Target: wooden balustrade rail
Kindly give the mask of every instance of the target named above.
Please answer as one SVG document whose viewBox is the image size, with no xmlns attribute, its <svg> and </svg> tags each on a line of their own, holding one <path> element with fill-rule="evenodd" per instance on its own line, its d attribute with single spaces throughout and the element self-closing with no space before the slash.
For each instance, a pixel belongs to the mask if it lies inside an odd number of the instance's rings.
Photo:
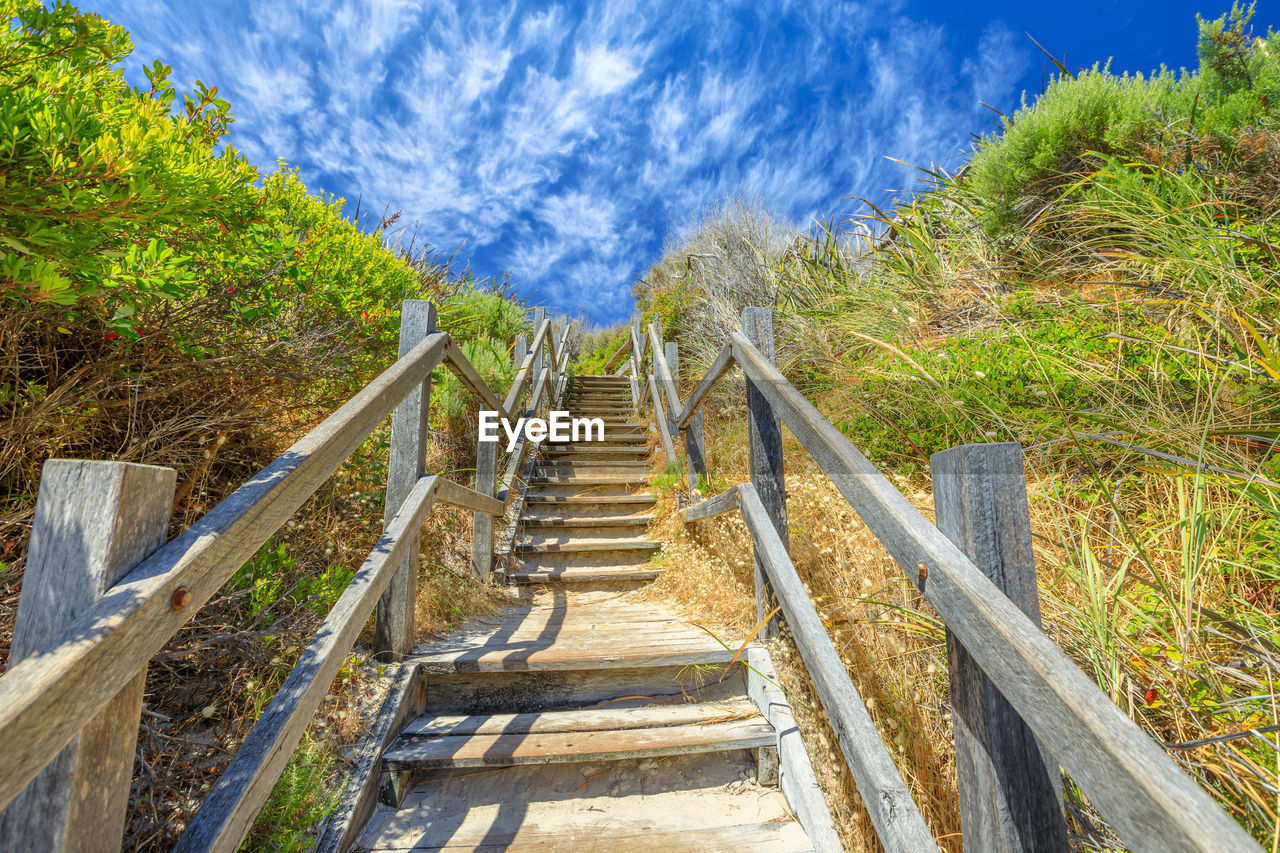
<svg viewBox="0 0 1280 853">
<path fill-rule="evenodd" d="M 1259 851 L 1250 835 L 1099 689 L 1039 627 L 1021 451 L 1011 445 L 971 445 L 936 454 L 933 460 L 939 523 L 947 522 L 956 542 L 928 520 L 798 391 L 745 333 L 733 333 L 703 378 L 669 419 L 683 432 L 696 422 L 710 392 L 737 365 L 772 416 L 784 423 L 941 616 L 949 633 L 962 810 L 965 846 L 982 850 L 1062 850 L 1066 836 L 1057 776 L 1059 764 L 1132 849 L 1160 853 L 1170 850 Z M 817 636 L 789 567 L 776 513 L 754 494 L 763 484 L 775 490 L 781 477 L 781 448 L 759 453 L 777 455 L 764 478 L 753 460 L 752 501 L 738 487 L 685 510 L 689 522 L 738 507 L 750 527 L 764 575 L 757 578 L 762 608 L 771 584 L 832 723 L 858 705 L 819 658 L 823 639 Z M 854 720 L 842 720 L 837 730 L 846 759 L 867 801 L 891 780 L 866 778 L 866 764 L 884 745 L 854 733 L 864 731 Z M 899 825 L 868 806 L 887 849 L 910 849 Z M 661 340 L 650 326 L 654 354 L 662 350 Z M 965 551 L 984 560 L 981 568 Z"/>
<path fill-rule="evenodd" d="M 538 316 L 534 336 L 503 403 L 446 333 L 436 331 L 434 306 L 409 300 L 402 311 L 401 357 L 357 394 L 179 536 L 166 544 L 155 537 L 156 524 L 129 519 L 145 501 L 136 492 L 151 470 L 163 473 L 172 492 L 172 471 L 119 463 L 50 462 L 45 471 L 57 475 L 59 487 L 42 490 L 32 534 L 32 550 L 41 552 L 41 571 L 83 573 L 85 560 L 96 566 L 113 552 L 98 598 L 71 611 L 25 587 L 20 611 L 41 639 L 0 677 L 0 809 L 7 809 L 39 775 L 39 790 L 2 814 L 5 833 L 53 824 L 42 815 L 92 814 L 97 823 L 73 836 L 56 827 L 49 829 L 49 850 L 92 842 L 110 847 L 119 844 L 100 834 L 121 831 L 129 779 L 118 780 L 121 761 L 130 769 L 140 703 L 133 699 L 134 686 L 149 661 L 394 410 L 385 530 L 183 836 L 179 849 L 237 850 L 360 631 L 376 607 L 380 618 L 375 642 L 388 652 L 405 653 L 412 641 L 413 595 L 420 524 L 436 500 L 465 508 L 484 518 L 473 538 L 473 566 L 486 577 L 493 554 L 492 517 L 504 513 L 503 500 L 493 497 L 496 445 L 481 441 L 475 490 L 423 472 L 432 370 L 442 362 L 488 407 L 508 418 L 525 393 L 532 365 L 551 355 L 532 393 L 531 412 L 551 396 L 556 403 L 567 381 L 570 323 L 556 340 L 550 320 Z M 88 723 L 100 725 L 107 706 L 133 714 L 131 722 L 112 709 L 112 727 L 128 731 L 128 738 L 76 740 Z M 72 741 L 86 757 L 45 767 Z M 114 502 L 95 516 L 75 514 L 71 508 L 104 500 Z M 76 483 L 96 487 L 102 494 L 82 494 L 67 490 Z M 122 790 L 100 795 L 107 772 Z M 93 812 L 78 806 L 84 798 L 96 799 Z M 51 619 L 30 614 L 41 606 L 50 609 Z M 511 454 L 516 468 L 526 447 Z M 60 607 L 69 618 L 51 616 Z M 162 484 L 143 489 L 163 493 Z"/>
</svg>

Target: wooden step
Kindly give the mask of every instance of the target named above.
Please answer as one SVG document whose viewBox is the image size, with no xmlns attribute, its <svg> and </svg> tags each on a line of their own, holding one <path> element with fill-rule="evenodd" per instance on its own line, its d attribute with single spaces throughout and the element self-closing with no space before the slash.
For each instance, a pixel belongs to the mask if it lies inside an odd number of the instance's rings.
<svg viewBox="0 0 1280 853">
<path fill-rule="evenodd" d="M 525 504 L 578 506 L 587 505 L 610 505 L 614 506 L 627 505 L 652 504 L 656 503 L 657 497 L 654 493 L 642 494 L 588 496 L 571 495 L 544 495 L 534 494 L 526 495 Z"/>
<path fill-rule="evenodd" d="M 642 539 L 589 539 L 572 535 L 562 542 L 518 542 L 514 547 L 514 553 L 525 555 L 585 553 L 594 552 L 615 552 L 624 553 L 629 557 L 654 554 L 661 549 L 661 543 Z"/>
<path fill-rule="evenodd" d="M 661 568 L 642 563 L 634 566 L 570 566 L 539 568 L 532 567 L 510 571 L 505 575 L 508 582 L 522 585 L 555 583 L 554 584 L 588 585 L 644 584 L 656 579 L 663 573 Z"/>
<path fill-rule="evenodd" d="M 430 736 L 521 734 L 635 729 L 722 722 L 744 719 L 760 719 L 760 714 L 754 703 L 744 696 L 727 702 L 679 704 L 620 709 L 611 708 L 547 711 L 535 714 L 454 715 L 427 715 L 410 722 L 405 728 L 403 735 Z"/>
<path fill-rule="evenodd" d="M 610 641 L 606 632 L 584 633 L 582 645 L 575 645 L 558 631 L 549 629 L 547 635 L 527 639 L 513 638 L 484 642 L 434 643 L 421 654 L 415 653 L 407 659 L 427 673 L 456 673 L 566 671 L 630 668 L 676 667 L 726 664 L 734 659 L 734 653 L 710 637 L 673 638 L 667 635 Z M 618 579 L 622 573 L 614 573 L 608 579 Z M 573 577 L 562 577 L 558 580 L 571 581 Z"/>
<path fill-rule="evenodd" d="M 573 461 L 579 458 L 594 456 L 602 458 L 611 458 L 615 457 L 621 460 L 625 460 L 644 456 L 648 454 L 647 446 L 616 445 L 610 446 L 603 443 L 585 443 L 578 445 L 571 446 L 555 445 L 548 445 L 547 452 L 549 456 L 563 457 L 567 461 Z"/>
<path fill-rule="evenodd" d="M 643 485 L 648 483 L 648 477 L 635 475 L 625 476 L 576 475 L 569 473 L 565 474 L 556 474 L 536 475 L 531 477 L 528 482 L 530 486 L 555 485 L 586 487 L 603 486 L 626 486 Z"/>
<path fill-rule="evenodd" d="M 527 764 L 569 763 L 589 761 L 610 761 L 757 748 L 775 744 L 775 734 L 768 722 L 758 716 L 751 718 L 709 723 L 641 728 L 464 735 L 409 735 L 399 738 L 383 756 L 384 767 L 394 770 L 419 770 L 437 768 L 465 768 L 503 767 Z"/>
<path fill-rule="evenodd" d="M 535 515 L 525 516 L 521 521 L 522 527 L 541 529 L 546 528 L 555 529 L 621 527 L 647 527 L 654 518 L 651 514 L 635 515 L 622 515 L 599 517 L 560 514 L 562 515 Z"/>
<path fill-rule="evenodd" d="M 607 828 L 591 827 L 548 832 L 522 831 L 507 833 L 486 832 L 480 839 L 438 845 L 407 842 L 391 842 L 387 847 L 375 842 L 367 849 L 372 853 L 387 851 L 422 853 L 550 853 L 554 851 L 590 850 L 594 853 L 713 853 L 718 850 L 736 853 L 814 853 L 803 831 L 796 822 L 780 820 L 769 822 L 675 830 L 668 831 L 644 821 L 634 826 L 612 822 Z"/>
</svg>

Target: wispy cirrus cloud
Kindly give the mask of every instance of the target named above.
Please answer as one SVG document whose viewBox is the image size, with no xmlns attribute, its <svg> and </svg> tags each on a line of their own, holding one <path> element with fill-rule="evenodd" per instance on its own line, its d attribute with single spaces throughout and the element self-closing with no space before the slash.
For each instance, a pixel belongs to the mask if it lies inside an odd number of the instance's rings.
<svg viewBox="0 0 1280 853">
<path fill-rule="evenodd" d="M 530 3 L 441 5 L 411 0 L 296 0 L 251 4 L 241 0 L 171 3 L 148 0 L 91 0 L 86 4 L 132 31 L 137 48 L 128 72 L 140 82 L 139 65 L 158 57 L 173 65 L 177 84 L 215 83 L 234 106 L 232 141 L 265 171 L 281 159 L 298 167 L 309 186 L 363 201 L 366 210 L 398 209 L 436 246 L 453 249 L 483 275 L 510 271 L 516 290 L 534 301 L 610 323 L 630 313 L 630 285 L 658 256 L 667 232 L 685 227 L 702 208 L 737 192 L 756 194 L 793 220 L 851 212 L 853 195 L 883 200 L 913 177 L 885 156 L 926 164 L 960 156 L 970 134 L 990 125 L 986 104 L 1009 110 L 1030 66 L 1030 56 L 1007 26 L 992 22 L 973 43 L 957 44 L 940 25 L 912 18 L 900 2 L 824 5 L 795 2 L 714 5 L 638 2 L 530 8 Z"/>
</svg>

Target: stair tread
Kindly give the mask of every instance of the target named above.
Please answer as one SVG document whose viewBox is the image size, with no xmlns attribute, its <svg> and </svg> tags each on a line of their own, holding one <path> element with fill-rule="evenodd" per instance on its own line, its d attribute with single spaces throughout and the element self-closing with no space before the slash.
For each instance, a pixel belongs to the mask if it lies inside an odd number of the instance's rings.
<svg viewBox="0 0 1280 853">
<path fill-rule="evenodd" d="M 529 528 L 544 529 L 648 526 L 652 521 L 654 516 L 647 514 L 643 515 L 595 516 L 525 516 L 521 522 L 522 526 Z"/>
<path fill-rule="evenodd" d="M 646 564 L 633 566 L 596 566 L 534 567 L 508 572 L 506 576 L 509 581 L 520 584 L 555 583 L 592 583 L 625 581 L 636 582 L 646 582 L 654 580 L 662 574 L 662 569 Z"/>
<path fill-rule="evenodd" d="M 665 830 L 649 820 L 621 823 L 612 818 L 610 827 L 589 826 L 567 831 L 560 827 L 541 832 L 536 830 L 505 833 L 486 832 L 479 838 L 441 845 L 417 843 L 386 845 L 376 842 L 366 849 L 372 851 L 415 851 L 423 853 L 540 853 L 558 850 L 591 850 L 597 853 L 700 853 L 731 850 L 740 853 L 813 853 L 807 838 L 797 822 L 784 820 L 728 826 L 673 830 Z"/>
<path fill-rule="evenodd" d="M 560 542 L 518 542 L 515 546 L 516 551 L 522 553 L 566 553 L 578 551 L 656 551 L 661 548 L 661 543 L 650 540 L 616 538 L 589 539 L 578 537 L 574 537 L 568 541 Z"/>
<path fill-rule="evenodd" d="M 564 503 L 573 504 L 589 504 L 593 503 L 608 504 L 651 503 L 657 501 L 657 495 L 649 493 L 644 494 L 587 496 L 573 495 L 542 495 L 532 494 L 526 496 L 526 504 Z"/>
<path fill-rule="evenodd" d="M 533 734 L 559 732 L 580 732 L 602 730 L 621 730 L 710 723 L 750 718 L 762 719 L 756 706 L 745 696 L 726 702 L 712 702 L 625 708 L 593 708 L 545 711 L 536 713 L 476 715 L 425 715 L 410 722 L 405 728 L 403 735 L 455 736 L 477 734 Z"/>
<path fill-rule="evenodd" d="M 443 767 L 493 767 L 530 764 L 615 760 L 771 746 L 775 741 L 774 731 L 767 721 L 758 716 L 751 718 L 705 723 L 639 728 L 492 734 L 442 735 L 435 734 L 402 736 L 383 754 L 384 765 L 392 769 Z"/>
</svg>

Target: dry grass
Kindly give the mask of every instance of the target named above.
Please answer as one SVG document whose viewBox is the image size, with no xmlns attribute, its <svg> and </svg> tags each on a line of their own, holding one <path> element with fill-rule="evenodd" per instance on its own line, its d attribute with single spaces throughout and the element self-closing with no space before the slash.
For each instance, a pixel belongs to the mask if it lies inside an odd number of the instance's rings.
<svg viewBox="0 0 1280 853">
<path fill-rule="evenodd" d="M 791 554 L 853 682 L 864 700 L 926 821 L 945 850 L 961 849 L 943 639 L 932 611 L 840 495 L 792 438 L 785 447 Z M 680 521 L 674 493 L 664 494 L 651 535 L 663 542 L 663 574 L 642 595 L 674 605 L 683 616 L 726 639 L 746 636 L 756 623 L 753 566 L 747 529 L 732 513 L 686 527 Z M 844 844 L 851 852 L 881 848 L 798 653 L 786 632 L 768 644 Z M 708 425 L 710 468 L 729 484 L 748 480 L 743 421 L 731 417 Z M 929 495 L 904 483 L 906 493 L 922 508 L 932 503 Z"/>
</svg>

